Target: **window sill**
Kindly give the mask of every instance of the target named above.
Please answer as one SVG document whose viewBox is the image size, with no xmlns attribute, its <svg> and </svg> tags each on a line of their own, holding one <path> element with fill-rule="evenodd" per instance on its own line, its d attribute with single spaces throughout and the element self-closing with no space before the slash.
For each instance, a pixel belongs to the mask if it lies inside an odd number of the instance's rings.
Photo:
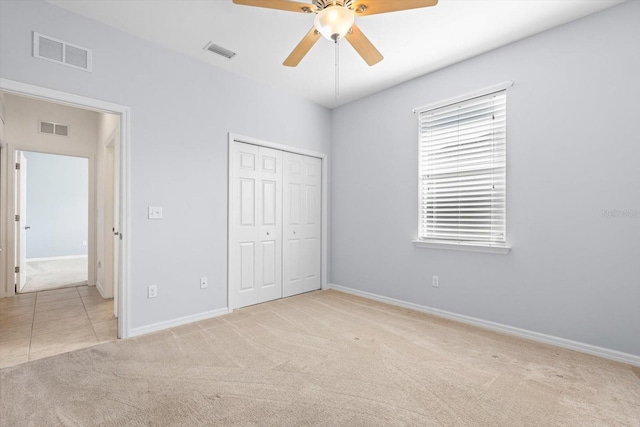
<svg viewBox="0 0 640 427">
<path fill-rule="evenodd" d="M 470 243 L 454 242 L 433 241 L 421 240 L 413 240 L 415 247 L 421 248 L 440 249 L 475 252 L 502 254 L 508 254 L 511 248 L 508 244 L 499 245 L 487 245 Z"/>
</svg>

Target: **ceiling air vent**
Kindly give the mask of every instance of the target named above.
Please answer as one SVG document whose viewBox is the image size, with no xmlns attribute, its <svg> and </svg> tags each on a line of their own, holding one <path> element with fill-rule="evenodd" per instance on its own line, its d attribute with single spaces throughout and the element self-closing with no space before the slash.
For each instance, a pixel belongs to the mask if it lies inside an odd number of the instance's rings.
<svg viewBox="0 0 640 427">
<path fill-rule="evenodd" d="M 68 136 L 68 130 L 69 132 L 68 126 L 56 123 L 41 121 L 40 124 L 40 132 L 46 134 L 61 136 Z"/>
<path fill-rule="evenodd" d="M 33 34 L 33 55 L 34 57 L 50 61 L 91 72 L 92 70 L 92 51 L 88 49 L 35 32 Z"/>
<path fill-rule="evenodd" d="M 222 47 L 213 43 L 214 42 L 210 42 L 203 48 L 206 50 L 222 56 L 228 59 L 230 59 L 236 55 L 236 53 Z"/>
</svg>

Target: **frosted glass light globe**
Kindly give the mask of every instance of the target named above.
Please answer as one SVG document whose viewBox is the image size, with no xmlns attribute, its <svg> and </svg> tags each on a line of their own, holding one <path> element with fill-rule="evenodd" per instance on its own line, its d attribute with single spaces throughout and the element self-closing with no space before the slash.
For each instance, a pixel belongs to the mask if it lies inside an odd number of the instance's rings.
<svg viewBox="0 0 640 427">
<path fill-rule="evenodd" d="M 318 13 L 314 21 L 314 26 L 322 36 L 330 40 L 337 41 L 343 38 L 349 31 L 354 24 L 355 18 L 354 12 L 344 6 L 329 6 Z"/>
</svg>

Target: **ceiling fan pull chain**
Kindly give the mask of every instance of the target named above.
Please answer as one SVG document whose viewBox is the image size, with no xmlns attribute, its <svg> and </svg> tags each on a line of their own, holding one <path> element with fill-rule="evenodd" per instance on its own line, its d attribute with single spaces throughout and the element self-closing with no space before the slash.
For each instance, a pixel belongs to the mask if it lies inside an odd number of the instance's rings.
<svg viewBox="0 0 640 427">
<path fill-rule="evenodd" d="M 335 103 L 336 107 L 338 105 L 339 87 L 339 42 L 337 39 L 335 42 Z"/>
</svg>

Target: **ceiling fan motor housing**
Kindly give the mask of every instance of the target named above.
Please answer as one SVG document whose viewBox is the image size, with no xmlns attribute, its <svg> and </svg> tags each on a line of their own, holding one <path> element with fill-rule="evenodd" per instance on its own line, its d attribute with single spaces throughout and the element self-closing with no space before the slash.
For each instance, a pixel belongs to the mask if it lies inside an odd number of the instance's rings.
<svg viewBox="0 0 640 427">
<path fill-rule="evenodd" d="M 322 10 L 330 6 L 342 6 L 351 9 L 353 1 L 354 0 L 313 0 L 313 4 L 317 7 L 317 10 Z"/>
</svg>

